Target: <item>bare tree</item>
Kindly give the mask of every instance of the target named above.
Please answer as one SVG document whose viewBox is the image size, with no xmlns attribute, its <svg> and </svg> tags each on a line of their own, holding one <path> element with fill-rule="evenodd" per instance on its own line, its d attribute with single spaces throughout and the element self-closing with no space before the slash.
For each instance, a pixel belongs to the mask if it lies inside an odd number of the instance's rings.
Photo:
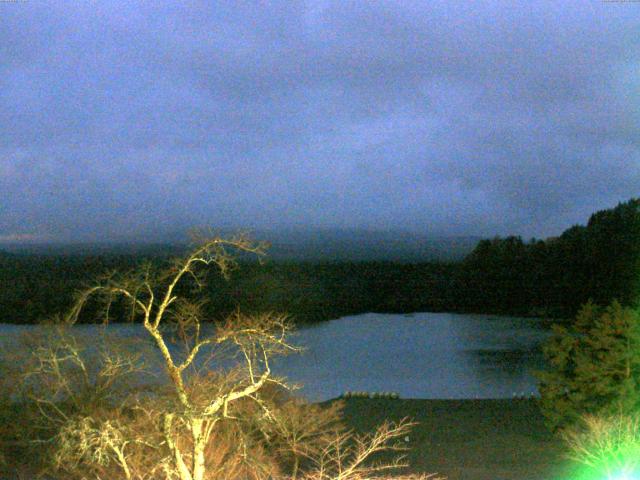
<svg viewBox="0 0 640 480">
<path fill-rule="evenodd" d="M 155 273 L 150 267 L 123 277 L 112 276 L 82 293 L 74 307 L 66 319 L 67 323 L 75 323 L 86 301 L 92 296 L 101 295 L 107 298 L 107 312 L 113 299 L 121 296 L 130 306 L 133 317 L 141 316 L 143 326 L 160 352 L 176 401 L 174 406 L 165 408 L 161 421 L 164 439 L 172 457 L 166 466 L 166 476 L 176 476 L 181 480 L 202 480 L 206 477 L 205 450 L 219 421 L 233 418 L 231 404 L 247 397 L 260 403 L 258 392 L 269 383 L 284 384 L 272 376 L 270 360 L 274 355 L 285 354 L 297 350 L 286 341 L 289 326 L 284 316 L 267 314 L 248 317 L 237 312 L 228 319 L 226 323 L 207 335 L 203 326 L 202 301 L 188 300 L 180 290 L 185 287 L 202 289 L 206 267 L 216 266 L 224 276 L 235 264 L 229 249 L 259 255 L 264 254 L 265 245 L 253 243 L 242 235 L 230 239 L 214 238 L 203 240 L 186 258 L 178 260 L 166 271 Z M 223 349 L 230 345 L 241 363 L 225 376 L 217 378 L 215 383 L 199 374 L 199 356 L 213 357 L 216 349 Z M 182 341 L 182 348 L 175 349 L 168 338 L 172 325 Z M 191 442 L 177 442 L 181 429 L 187 429 Z"/>
</svg>

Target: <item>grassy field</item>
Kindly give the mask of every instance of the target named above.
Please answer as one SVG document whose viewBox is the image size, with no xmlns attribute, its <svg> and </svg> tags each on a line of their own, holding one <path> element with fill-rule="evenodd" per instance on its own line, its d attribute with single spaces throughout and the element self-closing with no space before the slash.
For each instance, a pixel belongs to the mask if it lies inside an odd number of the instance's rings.
<svg viewBox="0 0 640 480">
<path fill-rule="evenodd" d="M 564 458 L 563 444 L 547 430 L 534 400 L 405 400 L 352 398 L 346 401 L 345 414 L 347 424 L 359 432 L 370 431 L 385 420 L 399 420 L 407 415 L 420 424 L 415 428 L 407 443 L 410 472 L 438 473 L 446 476 L 451 480 L 577 480 L 575 465 Z"/>
</svg>

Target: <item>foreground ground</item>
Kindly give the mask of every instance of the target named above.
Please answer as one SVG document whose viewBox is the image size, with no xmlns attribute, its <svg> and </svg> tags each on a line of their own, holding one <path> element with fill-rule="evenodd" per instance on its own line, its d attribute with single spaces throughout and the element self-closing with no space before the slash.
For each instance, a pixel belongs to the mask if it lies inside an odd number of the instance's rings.
<svg viewBox="0 0 640 480">
<path fill-rule="evenodd" d="M 352 398 L 346 401 L 345 418 L 347 425 L 361 432 L 371 431 L 385 420 L 399 420 L 407 416 L 419 422 L 406 442 L 411 473 L 438 473 L 445 476 L 450 480 L 587 480 L 587 477 L 578 475 L 575 466 L 565 459 L 563 445 L 559 440 L 548 432 L 534 400 L 420 400 Z M 27 468 L 19 476 L 15 470 L 0 472 L 0 479 L 28 479 L 34 477 L 34 472 Z"/>
<path fill-rule="evenodd" d="M 358 431 L 368 431 L 386 419 L 395 420 L 408 416 L 419 422 L 409 439 L 408 459 L 412 472 L 435 472 L 445 475 L 451 480 L 578 480 L 574 465 L 565 459 L 562 443 L 547 430 L 534 400 L 418 400 L 364 399 L 355 398 L 347 400 L 345 411 L 347 423 Z"/>
</svg>

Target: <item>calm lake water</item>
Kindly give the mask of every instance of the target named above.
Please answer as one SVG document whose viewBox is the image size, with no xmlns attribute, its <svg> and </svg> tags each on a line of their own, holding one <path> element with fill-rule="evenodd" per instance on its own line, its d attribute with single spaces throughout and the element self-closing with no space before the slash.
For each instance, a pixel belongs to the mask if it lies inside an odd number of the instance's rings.
<svg viewBox="0 0 640 480">
<path fill-rule="evenodd" d="M 539 320 L 496 316 L 441 313 L 389 314 L 368 313 L 329 321 L 300 329 L 291 339 L 293 343 L 304 348 L 304 353 L 281 358 L 274 362 L 274 372 L 304 386 L 300 392 L 313 402 L 337 397 L 346 391 L 397 392 L 403 398 L 457 399 L 462 398 L 511 398 L 514 394 L 527 396 L 537 393 L 531 371 L 542 367 L 541 345 L 549 334 Z M 19 332 L 39 327 L 0 325 L 0 348 L 9 345 Z M 108 328 L 118 336 L 129 337 L 144 333 L 139 325 L 112 325 Z M 93 337 L 95 326 L 81 326 L 77 329 L 82 336 Z"/>
</svg>

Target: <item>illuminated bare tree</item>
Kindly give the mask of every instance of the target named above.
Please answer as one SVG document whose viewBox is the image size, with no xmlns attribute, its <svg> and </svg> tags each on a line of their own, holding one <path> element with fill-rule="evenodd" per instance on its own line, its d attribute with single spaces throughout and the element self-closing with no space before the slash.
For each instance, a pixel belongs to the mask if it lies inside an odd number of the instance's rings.
<svg viewBox="0 0 640 480">
<path fill-rule="evenodd" d="M 156 273 L 149 267 L 122 277 L 112 276 L 82 293 L 67 319 L 67 323 L 75 323 L 86 301 L 92 296 L 101 295 L 106 298 L 107 311 L 119 296 L 130 305 L 132 317 L 141 317 L 143 326 L 160 353 L 172 390 L 176 405 L 164 407 L 161 421 L 164 440 L 170 452 L 170 460 L 165 467 L 167 476 L 176 476 L 181 480 L 203 480 L 205 476 L 205 449 L 211 439 L 216 425 L 223 419 L 233 419 L 231 404 L 248 397 L 262 405 L 258 392 L 266 385 L 283 383 L 272 376 L 270 360 L 274 356 L 297 350 L 286 341 L 289 328 L 285 316 L 265 314 L 250 317 L 237 313 L 230 316 L 224 325 L 206 333 L 203 323 L 203 302 L 188 300 L 185 295 L 186 289 L 202 289 L 207 267 L 216 266 L 224 276 L 235 266 L 230 250 L 258 255 L 264 254 L 265 245 L 253 243 L 242 235 L 230 239 L 214 238 L 204 239 L 186 258 L 178 260 L 168 270 Z M 240 362 L 223 376 L 202 375 L 203 367 L 221 350 L 233 352 Z M 181 348 L 176 348 L 170 337 L 175 331 L 181 341 Z M 178 441 L 184 428 L 191 437 L 189 442 Z"/>
<path fill-rule="evenodd" d="M 272 358 L 298 350 L 288 342 L 290 326 L 285 315 L 265 314 L 247 316 L 235 311 L 221 325 L 205 321 L 204 300 L 196 296 L 203 288 L 207 271 L 214 267 L 225 277 L 236 264 L 232 254 L 263 255 L 266 247 L 241 236 L 225 239 L 217 237 L 200 239 L 193 251 L 161 271 L 149 265 L 123 275 L 111 274 L 79 294 L 69 314 L 58 322 L 67 327 L 76 324 L 90 302 L 99 300 L 102 321 L 107 325 L 114 313 L 139 321 L 169 381 L 137 392 L 114 388 L 120 381 L 145 367 L 138 360 L 155 356 L 150 353 L 109 351 L 94 362 L 73 335 L 62 334 L 33 345 L 33 361 L 25 376 L 29 398 L 38 406 L 43 418 L 56 425 L 54 463 L 73 476 L 101 478 L 123 476 L 128 480 L 143 480 L 162 476 L 168 480 L 207 480 L 215 478 L 245 478 L 248 470 L 253 478 L 296 478 L 312 480 L 358 480 L 402 464 L 398 461 L 376 466 L 364 464 L 368 457 L 389 447 L 388 442 L 406 434 L 411 423 L 384 424 L 371 436 L 356 436 L 338 426 L 338 407 L 325 409 L 315 406 L 305 406 L 293 400 L 275 401 L 272 393 L 289 387 L 272 373 Z M 254 453 L 262 449 L 268 456 Z"/>
</svg>

